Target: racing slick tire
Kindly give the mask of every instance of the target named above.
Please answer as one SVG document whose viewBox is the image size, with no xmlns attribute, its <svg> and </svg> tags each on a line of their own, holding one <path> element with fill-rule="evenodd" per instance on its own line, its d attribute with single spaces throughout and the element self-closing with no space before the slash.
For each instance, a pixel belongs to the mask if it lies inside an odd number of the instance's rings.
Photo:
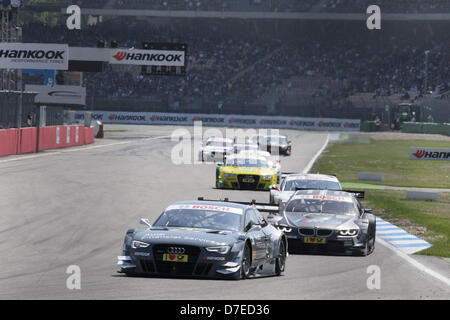
<svg viewBox="0 0 450 320">
<path fill-rule="evenodd" d="M 240 271 L 241 279 L 246 279 L 248 278 L 250 274 L 251 264 L 251 250 L 249 245 L 248 242 L 245 246 L 242 259 Z"/>
<path fill-rule="evenodd" d="M 284 242 L 281 238 L 278 252 L 278 257 L 276 258 L 275 265 L 275 272 L 277 276 L 279 276 L 285 271 L 286 263 L 287 252 L 286 247 L 285 240 Z"/>
<path fill-rule="evenodd" d="M 376 227 L 376 225 L 374 221 L 370 221 L 374 223 L 370 223 L 368 231 L 368 235 L 367 239 L 365 243 L 365 247 L 357 252 L 356 251 L 356 255 L 362 256 L 366 256 L 369 255 L 374 251 L 375 247 Z"/>
</svg>

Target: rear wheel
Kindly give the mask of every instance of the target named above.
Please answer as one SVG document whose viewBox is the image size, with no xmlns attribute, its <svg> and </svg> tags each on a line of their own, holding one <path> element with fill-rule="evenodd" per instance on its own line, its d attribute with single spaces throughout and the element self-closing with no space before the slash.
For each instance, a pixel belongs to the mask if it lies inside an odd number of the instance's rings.
<svg viewBox="0 0 450 320">
<path fill-rule="evenodd" d="M 241 279 L 245 279 L 249 277 L 251 265 L 251 252 L 249 244 L 247 243 L 245 246 L 243 254 L 243 256 L 241 264 Z"/>
<path fill-rule="evenodd" d="M 278 253 L 278 257 L 276 258 L 275 269 L 276 275 L 279 276 L 285 271 L 286 262 L 286 258 L 287 254 L 285 242 L 282 240 L 280 240 L 280 243 Z"/>
</svg>

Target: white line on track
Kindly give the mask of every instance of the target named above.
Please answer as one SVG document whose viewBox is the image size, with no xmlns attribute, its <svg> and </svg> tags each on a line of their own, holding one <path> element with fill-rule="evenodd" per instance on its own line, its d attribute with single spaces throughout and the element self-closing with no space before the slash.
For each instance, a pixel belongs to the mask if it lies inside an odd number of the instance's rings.
<svg viewBox="0 0 450 320">
<path fill-rule="evenodd" d="M 377 242 L 391 250 L 397 255 L 401 258 L 405 260 L 420 271 L 425 273 L 429 275 L 442 282 L 448 286 L 450 286 L 450 279 L 443 275 L 427 267 L 411 257 L 411 256 L 401 251 L 392 245 L 377 236 L 376 240 Z M 314 163 L 324 150 L 327 146 L 329 141 L 329 133 L 326 140 L 324 144 L 321 148 L 315 155 L 304 169 L 302 173 L 308 173 L 312 167 Z M 382 233 L 387 234 L 391 232 L 399 232 L 392 229 L 392 231 L 385 231 Z M 384 221 L 380 219 L 376 219 L 379 221 Z"/>
<path fill-rule="evenodd" d="M 399 250 L 385 241 L 379 238 L 376 239 L 377 242 L 393 251 L 394 253 L 415 267 L 419 270 L 429 275 L 442 282 L 448 286 L 450 286 L 450 279 L 431 269 L 427 267 L 411 257 L 411 256 Z"/>
<path fill-rule="evenodd" d="M 119 145 L 128 144 L 135 142 L 149 141 L 171 137 L 169 134 L 164 136 L 160 136 L 147 138 L 143 138 L 136 140 L 131 140 L 113 143 L 98 145 L 72 149 L 64 149 L 64 151 L 51 151 L 41 154 L 26 156 L 20 156 L 16 158 L 0 160 L 0 164 L 15 161 L 25 160 L 43 157 L 61 154 L 72 152 L 75 152 L 95 149 L 100 148 L 115 146 Z"/>
<path fill-rule="evenodd" d="M 308 173 L 311 169 L 317 159 L 325 149 L 327 147 L 329 140 L 330 135 L 328 132 L 325 143 L 323 145 L 310 161 L 307 165 L 303 170 L 302 173 Z"/>
</svg>

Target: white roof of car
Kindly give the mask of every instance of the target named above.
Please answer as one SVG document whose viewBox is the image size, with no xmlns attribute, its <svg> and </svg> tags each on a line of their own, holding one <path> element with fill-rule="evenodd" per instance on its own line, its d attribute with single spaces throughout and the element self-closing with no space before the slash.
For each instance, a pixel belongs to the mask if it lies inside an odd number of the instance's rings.
<svg viewBox="0 0 450 320">
<path fill-rule="evenodd" d="M 321 174 L 293 174 L 286 176 L 285 180 L 318 180 L 327 181 L 338 182 L 339 184 L 339 181 L 336 176 Z"/>
</svg>

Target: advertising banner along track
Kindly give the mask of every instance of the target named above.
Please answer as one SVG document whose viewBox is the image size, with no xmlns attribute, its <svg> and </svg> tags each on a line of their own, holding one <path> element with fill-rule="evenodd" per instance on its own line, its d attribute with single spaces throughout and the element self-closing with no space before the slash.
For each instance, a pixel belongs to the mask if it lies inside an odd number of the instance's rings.
<svg viewBox="0 0 450 320">
<path fill-rule="evenodd" d="M 104 123 L 140 124 L 171 125 L 193 125 L 195 121 L 202 121 L 202 125 L 209 126 L 244 127 L 253 128 L 278 128 L 308 130 L 339 131 L 360 131 L 360 119 L 311 118 L 270 116 L 242 115 L 202 114 L 167 113 L 149 112 L 125 112 L 103 111 L 92 111 L 92 120 L 98 120 Z M 76 120 L 84 120 L 84 111 L 77 111 Z"/>
</svg>

